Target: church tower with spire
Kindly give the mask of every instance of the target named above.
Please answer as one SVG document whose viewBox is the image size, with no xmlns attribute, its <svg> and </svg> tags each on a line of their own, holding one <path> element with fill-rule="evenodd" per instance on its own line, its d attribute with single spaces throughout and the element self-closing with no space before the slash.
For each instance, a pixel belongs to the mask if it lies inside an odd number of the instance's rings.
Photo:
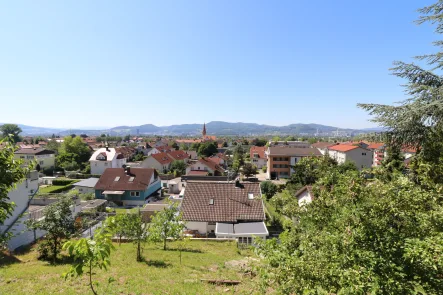
<svg viewBox="0 0 443 295">
<path fill-rule="evenodd" d="M 204 139 L 206 136 L 206 127 L 204 122 L 203 130 L 202 131 L 202 135 Z"/>
</svg>

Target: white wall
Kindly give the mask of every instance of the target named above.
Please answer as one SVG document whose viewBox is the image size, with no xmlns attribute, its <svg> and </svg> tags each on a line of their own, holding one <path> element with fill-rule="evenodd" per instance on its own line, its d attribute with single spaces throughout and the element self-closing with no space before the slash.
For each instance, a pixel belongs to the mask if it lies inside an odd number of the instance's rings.
<svg viewBox="0 0 443 295">
<path fill-rule="evenodd" d="M 308 190 L 306 189 L 301 195 L 297 197 L 299 206 L 301 207 L 302 206 L 305 204 L 311 203 L 312 202 L 312 198 Z"/>
<path fill-rule="evenodd" d="M 186 222 L 185 225 L 187 229 L 192 230 L 196 230 L 200 233 L 202 234 L 206 234 L 208 232 L 207 227 L 208 227 L 207 222 Z"/>
<path fill-rule="evenodd" d="M 346 160 L 354 162 L 359 170 L 372 167 L 373 153 L 371 150 L 369 150 L 361 148 L 357 148 L 347 152 L 346 155 Z"/>
<path fill-rule="evenodd" d="M 95 189 L 90 187 L 80 186 L 73 186 L 81 193 L 94 193 L 95 191 Z"/>
</svg>

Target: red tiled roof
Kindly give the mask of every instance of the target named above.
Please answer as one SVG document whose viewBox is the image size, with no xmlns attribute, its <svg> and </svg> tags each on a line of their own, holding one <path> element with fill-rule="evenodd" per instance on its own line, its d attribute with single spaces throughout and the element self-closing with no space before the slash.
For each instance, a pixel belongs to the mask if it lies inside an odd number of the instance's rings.
<svg viewBox="0 0 443 295">
<path fill-rule="evenodd" d="M 234 183 L 198 182 L 188 182 L 185 191 L 181 209 L 183 213 L 183 220 L 188 221 L 217 222 L 259 221 L 263 221 L 265 217 L 260 191 L 260 187 L 258 183 L 241 183 L 242 188 L 237 188 Z M 248 199 L 248 193 L 253 193 L 254 199 Z M 214 204 L 209 204 L 211 198 Z"/>
<path fill-rule="evenodd" d="M 205 158 L 213 162 L 218 165 L 219 165 L 223 164 L 221 162 L 224 160 L 217 156 L 212 156 L 208 158 Z"/>
<path fill-rule="evenodd" d="M 169 157 L 167 153 L 161 152 L 163 153 L 152 154 L 151 156 L 158 162 L 163 165 L 164 164 L 168 164 L 172 162 L 174 160 L 170 157 Z"/>
<path fill-rule="evenodd" d="M 305 186 L 303 187 L 296 192 L 294 196 L 296 197 L 294 198 L 298 198 L 303 192 L 308 191 L 308 192 L 311 196 L 312 200 L 314 197 L 312 191 L 312 186 Z"/>
<path fill-rule="evenodd" d="M 250 159 L 252 159 L 254 158 L 254 154 L 258 154 L 259 158 L 265 159 L 265 152 L 267 148 L 263 146 L 263 147 L 256 146 L 252 146 L 250 149 Z"/>
<path fill-rule="evenodd" d="M 335 145 L 327 148 L 330 150 L 332 150 L 342 152 L 346 152 L 350 151 L 354 149 L 360 148 L 360 147 L 355 145 L 351 145 L 339 144 L 340 145 Z"/>
<path fill-rule="evenodd" d="M 95 189 L 100 190 L 115 190 L 113 191 L 122 190 L 146 190 L 146 189 L 150 183 L 153 173 L 155 178 L 158 175 L 156 170 L 152 168 L 138 168 L 130 169 L 130 174 L 128 175 L 123 168 L 107 168 L 104 172 L 95 186 Z M 129 182 L 130 177 L 134 177 L 133 181 Z M 118 181 L 114 181 L 117 177 L 121 177 Z"/>
<path fill-rule="evenodd" d="M 385 145 L 384 143 L 370 143 L 367 148 L 367 149 L 371 149 L 371 150 L 375 149 L 379 149 Z"/>
<path fill-rule="evenodd" d="M 182 150 L 175 150 L 171 152 L 166 153 L 170 156 L 168 157 L 170 157 L 175 160 L 181 160 L 188 159 L 189 157 L 189 155 L 185 152 Z"/>
<path fill-rule="evenodd" d="M 51 154 L 55 154 L 55 152 L 51 150 L 49 150 L 42 148 L 35 148 L 37 149 L 31 148 L 23 148 L 25 149 L 20 149 L 16 151 L 15 150 L 15 154 L 31 154 L 36 155 Z"/>
<path fill-rule="evenodd" d="M 166 152 L 170 152 L 175 151 L 175 148 L 170 147 L 166 145 L 164 146 L 160 146 L 155 148 L 162 153 Z"/>
</svg>

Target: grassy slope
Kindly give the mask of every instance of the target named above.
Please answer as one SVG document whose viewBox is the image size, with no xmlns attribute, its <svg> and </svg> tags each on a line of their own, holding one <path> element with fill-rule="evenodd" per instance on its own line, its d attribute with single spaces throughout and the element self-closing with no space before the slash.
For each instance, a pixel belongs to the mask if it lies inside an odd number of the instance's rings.
<svg viewBox="0 0 443 295">
<path fill-rule="evenodd" d="M 235 244 L 231 242 L 195 241 L 190 241 L 188 245 L 189 249 L 201 251 L 202 252 L 182 252 L 182 265 L 179 264 L 179 251 L 163 251 L 160 245 L 147 244 L 142 254 L 148 262 L 136 262 L 136 252 L 133 244 L 116 245 L 116 249 L 112 256 L 112 265 L 108 272 L 98 270 L 95 280 L 100 282 L 98 289 L 100 294 L 235 294 L 254 294 L 258 293 L 254 279 L 234 269 L 225 267 L 224 262 L 232 260 L 239 260 L 243 258 L 238 252 Z M 27 253 L 15 256 L 19 261 L 6 265 L 0 265 L 0 294 L 91 294 L 86 276 L 66 281 L 61 278 L 61 274 L 69 269 L 70 264 L 60 264 L 53 266 L 47 263 L 36 259 L 36 249 L 34 248 Z M 237 286 L 217 286 L 200 282 L 200 278 L 242 280 L 241 284 Z M 116 281 L 106 290 L 107 280 L 111 275 Z M 169 248 L 175 248 L 174 243 L 168 243 Z"/>
</svg>

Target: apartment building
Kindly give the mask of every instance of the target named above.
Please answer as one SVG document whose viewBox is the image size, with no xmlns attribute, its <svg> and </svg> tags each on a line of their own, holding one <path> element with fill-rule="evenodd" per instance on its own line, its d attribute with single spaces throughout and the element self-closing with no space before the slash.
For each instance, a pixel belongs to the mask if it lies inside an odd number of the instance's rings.
<svg viewBox="0 0 443 295">
<path fill-rule="evenodd" d="M 335 145 L 328 148 L 328 155 L 332 158 L 336 160 L 340 165 L 348 161 L 353 162 L 359 170 L 372 167 L 373 158 L 373 153 L 371 150 L 363 148 L 357 145 L 353 145 L 339 144 L 340 145 Z"/>
<path fill-rule="evenodd" d="M 305 157 L 322 156 L 320 152 L 317 148 L 292 146 L 288 145 L 289 146 L 270 146 L 266 153 L 268 158 L 267 167 L 267 178 L 272 179 L 289 178 L 293 172 L 292 166 Z"/>
<path fill-rule="evenodd" d="M 55 151 L 49 150 L 42 148 L 23 148 L 18 150 L 14 153 L 16 159 L 20 159 L 24 161 L 24 164 L 28 164 L 32 161 L 39 165 L 41 169 L 49 169 L 49 168 L 53 169 L 55 165 Z"/>
</svg>

